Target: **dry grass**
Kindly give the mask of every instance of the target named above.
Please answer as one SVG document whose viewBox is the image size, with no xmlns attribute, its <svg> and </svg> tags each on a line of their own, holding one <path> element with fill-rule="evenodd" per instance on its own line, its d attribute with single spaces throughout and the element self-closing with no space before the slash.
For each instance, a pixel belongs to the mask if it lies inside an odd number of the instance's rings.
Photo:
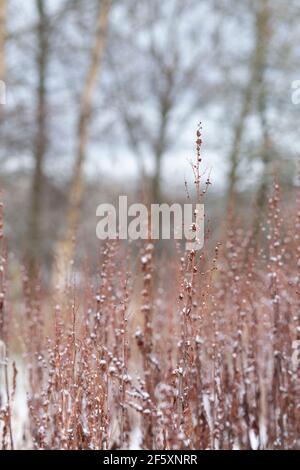
<svg viewBox="0 0 300 470">
<path fill-rule="evenodd" d="M 7 258 L 2 235 L 2 258 L 0 276 L 0 320 L 2 343 L 1 377 L 4 391 L 1 395 L 1 420 L 2 448 L 12 448 L 14 440 L 14 395 L 18 385 L 16 368 L 9 381 L 4 357 L 18 336 L 23 352 L 23 363 L 27 370 L 29 422 L 24 427 L 23 441 L 14 445 L 39 449 L 105 449 L 137 447 L 151 449 L 300 449 L 300 368 L 298 359 L 300 346 L 300 195 L 289 213 L 281 209 L 279 186 L 274 183 L 268 203 L 268 215 L 254 244 L 252 231 L 235 228 L 228 230 L 223 242 L 215 248 L 213 256 L 207 246 L 201 253 L 185 252 L 177 245 L 173 258 L 164 259 L 150 240 L 141 246 L 137 259 L 118 240 L 102 246 L 97 276 L 90 275 L 87 265 L 82 269 L 78 281 L 73 276 L 50 296 L 45 297 L 40 288 L 34 288 L 24 273 L 22 304 L 14 309 L 8 294 Z M 198 196 L 201 197 L 199 174 L 201 138 L 197 135 L 197 161 L 194 168 Z"/>
</svg>

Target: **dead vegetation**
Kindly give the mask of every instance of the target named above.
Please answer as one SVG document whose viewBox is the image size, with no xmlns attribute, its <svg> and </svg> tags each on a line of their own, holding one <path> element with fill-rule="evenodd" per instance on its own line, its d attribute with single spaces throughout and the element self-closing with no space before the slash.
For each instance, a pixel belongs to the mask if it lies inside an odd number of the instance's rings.
<svg viewBox="0 0 300 470">
<path fill-rule="evenodd" d="M 208 245 L 200 252 L 186 252 L 177 244 L 172 258 L 165 259 L 151 240 L 141 245 L 136 257 L 131 248 L 118 241 L 107 242 L 100 250 L 97 275 L 91 274 L 87 263 L 76 276 L 72 275 L 50 295 L 44 295 L 41 286 L 32 286 L 29 278 L 23 273 L 23 300 L 15 309 L 8 293 L 10 280 L 7 274 L 7 253 L 1 230 L 0 309 L 1 343 L 1 426 L 2 448 L 10 450 L 14 446 L 14 395 L 18 386 L 17 368 L 8 360 L 17 339 L 22 348 L 22 364 L 28 376 L 28 398 L 29 422 L 24 425 L 23 442 L 15 443 L 16 447 L 30 447 L 36 449 L 108 449 L 116 448 L 179 449 L 300 449 L 300 368 L 299 363 L 300 333 L 300 194 L 289 212 L 282 209 L 279 186 L 274 182 L 268 201 L 268 215 L 254 244 L 252 229 L 231 227 L 221 243 L 211 250 Z M 194 166 L 195 180 L 199 199 L 206 193 L 200 187 L 201 137 L 197 134 L 197 160 Z M 8 368 L 13 367 L 13 373 L 8 374 Z"/>
</svg>

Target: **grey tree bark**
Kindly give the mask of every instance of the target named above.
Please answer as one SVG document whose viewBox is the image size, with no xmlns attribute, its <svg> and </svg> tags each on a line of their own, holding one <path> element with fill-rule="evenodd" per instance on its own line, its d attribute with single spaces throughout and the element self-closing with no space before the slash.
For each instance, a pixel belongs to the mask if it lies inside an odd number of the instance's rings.
<svg viewBox="0 0 300 470">
<path fill-rule="evenodd" d="M 34 278 L 37 276 L 38 267 L 41 254 L 41 241 L 42 235 L 41 224 L 43 188 L 43 170 L 44 162 L 47 150 L 47 72 L 49 57 L 49 47 L 48 26 L 46 4 L 45 0 L 37 0 L 35 2 L 39 20 L 37 31 L 37 45 L 36 68 L 37 72 L 36 107 L 36 116 L 35 121 L 36 125 L 36 129 L 33 152 L 34 164 L 34 168 L 31 186 L 30 203 L 28 227 L 28 247 L 27 251 L 29 275 Z"/>
<path fill-rule="evenodd" d="M 5 50 L 7 32 L 6 27 L 7 4 L 6 0 L 0 0 L 0 80 L 5 80 L 6 71 Z"/>
<path fill-rule="evenodd" d="M 238 171 L 241 155 L 241 148 L 243 140 L 245 126 L 247 118 L 251 110 L 255 90 L 259 90 L 259 96 L 257 105 L 259 115 L 262 116 L 262 102 L 265 98 L 264 83 L 264 75 L 268 51 L 269 33 L 269 0 L 262 0 L 254 5 L 257 9 L 255 15 L 255 45 L 253 51 L 249 80 L 243 93 L 241 107 L 235 128 L 232 146 L 229 157 L 230 167 L 228 178 L 227 199 L 227 205 L 229 210 L 234 212 L 234 207 L 237 196 Z"/>
<path fill-rule="evenodd" d="M 57 283 L 64 276 L 70 261 L 73 257 L 74 247 L 73 238 L 76 232 L 80 216 L 80 207 L 82 200 L 84 187 L 83 180 L 83 166 L 86 156 L 88 141 L 88 136 L 91 118 L 92 104 L 94 94 L 102 60 L 105 50 L 108 31 L 110 11 L 114 0 L 99 0 L 99 7 L 96 32 L 94 42 L 90 52 L 90 63 L 85 80 L 81 97 L 79 111 L 77 136 L 78 134 L 77 150 L 68 198 L 67 221 L 67 226 L 62 238 L 58 243 L 56 251 L 56 267 L 54 271 L 54 282 Z"/>
</svg>

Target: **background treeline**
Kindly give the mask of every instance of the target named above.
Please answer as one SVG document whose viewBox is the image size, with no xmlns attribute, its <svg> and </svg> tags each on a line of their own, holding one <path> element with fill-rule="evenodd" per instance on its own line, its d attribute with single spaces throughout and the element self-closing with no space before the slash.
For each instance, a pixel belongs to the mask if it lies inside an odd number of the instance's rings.
<svg viewBox="0 0 300 470">
<path fill-rule="evenodd" d="M 135 200 L 159 201 L 184 198 L 184 175 L 190 176 L 186 159 L 192 154 L 195 129 L 200 119 L 204 124 L 205 179 L 212 172 L 210 209 L 221 216 L 229 211 L 234 215 L 242 214 L 249 221 L 251 202 L 256 209 L 254 223 L 258 225 L 265 210 L 268 183 L 276 173 L 288 197 L 296 184 L 296 170 L 299 147 L 298 141 L 299 109 L 291 100 L 291 83 L 299 77 L 299 0 L 201 0 L 128 0 L 124 2 L 115 0 L 0 0 L 0 78 L 7 83 L 7 104 L 0 109 L 1 166 L 0 184 L 5 196 L 6 229 L 14 252 L 29 265 L 33 275 L 37 264 L 50 267 L 63 250 L 69 258 L 73 256 L 70 239 L 76 228 L 88 247 L 95 245 L 95 208 L 100 202 L 112 200 L 120 193 L 127 193 Z"/>
</svg>

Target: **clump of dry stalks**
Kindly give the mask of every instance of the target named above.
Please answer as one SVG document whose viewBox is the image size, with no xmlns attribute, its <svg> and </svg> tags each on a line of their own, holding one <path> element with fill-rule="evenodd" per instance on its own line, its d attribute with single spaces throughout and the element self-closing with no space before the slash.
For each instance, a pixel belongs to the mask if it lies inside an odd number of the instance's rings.
<svg viewBox="0 0 300 470">
<path fill-rule="evenodd" d="M 254 243 L 252 230 L 230 229 L 222 244 L 215 247 L 213 257 L 207 246 L 200 252 L 184 252 L 180 246 L 176 246 L 176 255 L 160 262 L 156 254 L 156 248 L 150 240 L 141 246 L 137 265 L 128 247 L 126 253 L 118 240 L 102 245 L 97 276 L 90 276 L 86 266 L 82 271 L 80 284 L 71 279 L 45 300 L 40 289 L 33 289 L 24 273 L 24 312 L 18 316 L 24 352 L 24 365 L 28 371 L 28 403 L 30 424 L 25 427 L 23 445 L 37 449 L 104 449 L 137 447 L 151 449 L 300 449 L 300 368 L 299 364 L 300 330 L 300 192 L 294 207 L 287 213 L 282 211 L 279 186 L 274 183 L 268 202 L 268 218 L 262 225 L 258 243 Z M 2 447 L 13 447 L 14 424 L 11 418 L 16 381 L 16 370 L 13 376 L 13 384 L 9 385 L 6 355 L 2 352 L 0 368 L 6 379 L 1 403 Z M 1 234 L 0 308 L 1 348 L 9 344 L 9 320 L 5 313 L 10 301 L 5 299 L 5 277 L 6 255 Z M 199 128 L 196 142 L 197 152 L 194 170 L 197 200 L 201 201 L 210 183 L 200 186 L 201 133 Z"/>
</svg>

